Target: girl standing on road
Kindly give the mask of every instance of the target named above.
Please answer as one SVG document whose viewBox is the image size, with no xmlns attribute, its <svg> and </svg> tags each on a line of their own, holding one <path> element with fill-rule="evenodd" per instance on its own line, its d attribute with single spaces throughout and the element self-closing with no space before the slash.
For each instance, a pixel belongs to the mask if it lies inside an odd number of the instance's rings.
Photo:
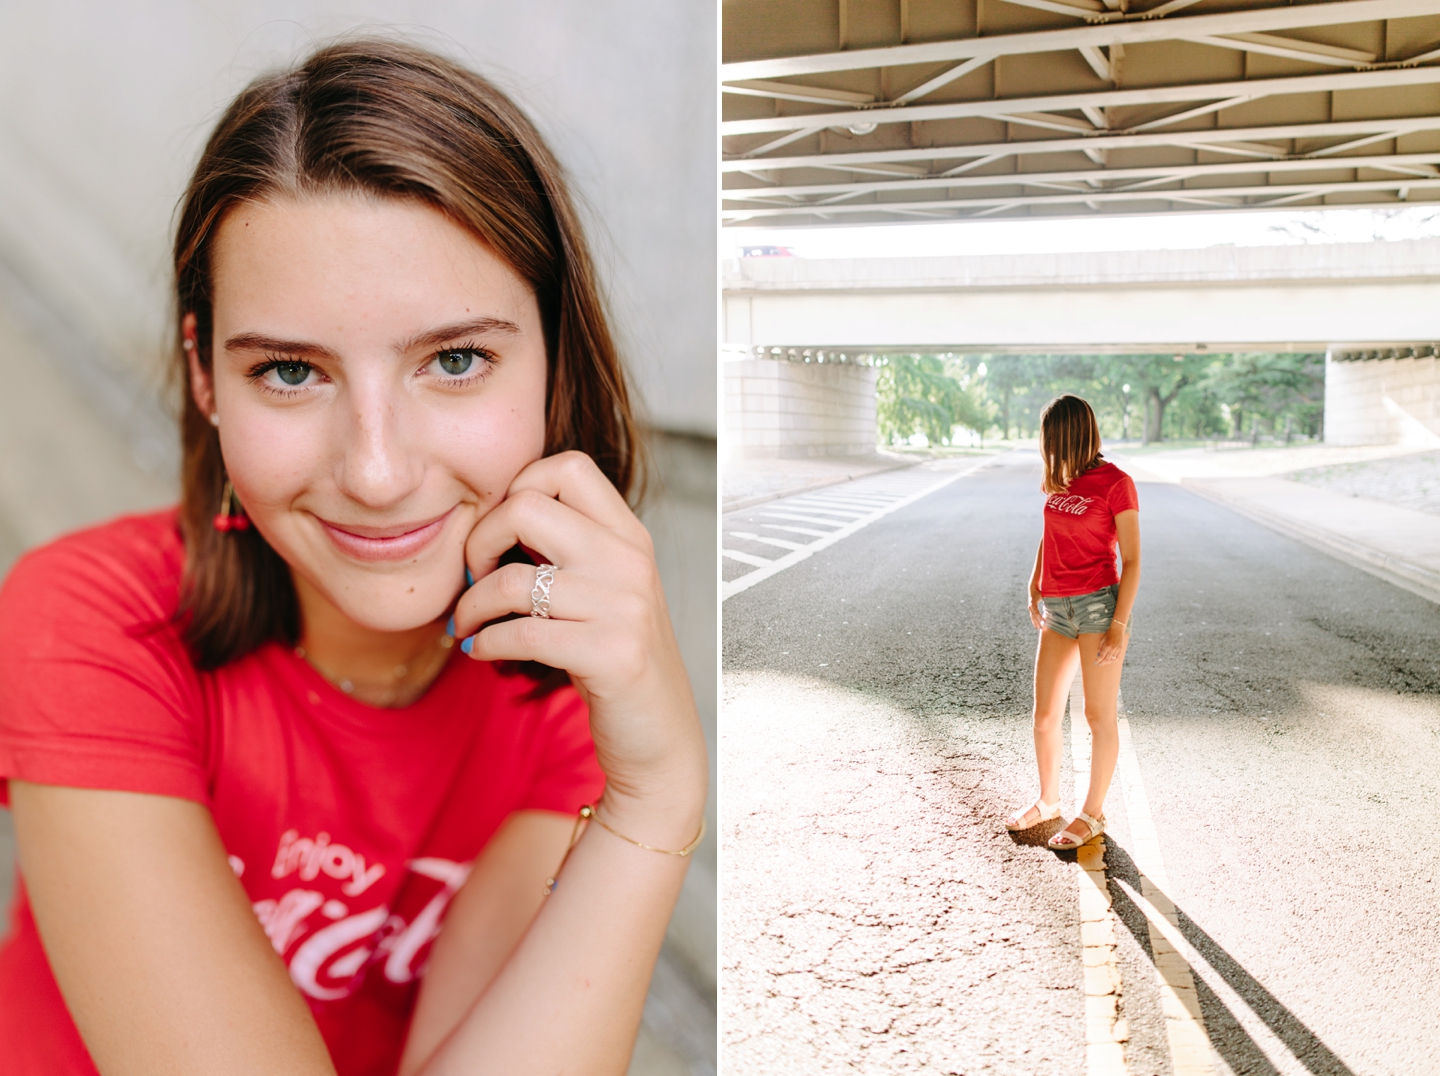
<svg viewBox="0 0 1440 1076">
<path fill-rule="evenodd" d="M 701 827 L 706 781 L 705 747 L 646 532 L 625 501 L 636 482 L 637 431 L 590 262 L 558 165 L 519 109 L 480 77 L 425 51 L 386 41 L 325 46 L 296 69 L 252 83 L 219 121 L 183 200 L 174 250 L 179 320 L 174 359 L 183 385 L 181 505 L 67 536 L 21 560 L 0 593 L 0 789 L 12 808 L 24 881 L 0 957 L 0 1071 L 17 1076 L 191 1072 L 213 1074 L 624 1073 L 662 937 Z"/>
<path fill-rule="evenodd" d="M 1090 782 L 1082 812 L 1047 843 L 1056 850 L 1073 849 L 1104 832 L 1103 805 L 1118 757 L 1117 707 L 1120 680 L 1140 574 L 1138 500 L 1133 480 L 1100 454 L 1101 440 L 1095 415 L 1085 400 L 1067 393 L 1050 402 L 1041 415 L 1040 447 L 1044 469 L 1044 531 L 1029 584 L 1029 615 L 1040 634 L 1034 672 L 1033 732 L 1041 787 L 1038 801 L 1006 820 L 1007 830 L 1025 830 L 1060 815 L 1061 725 L 1068 692 L 1078 662 L 1082 674 L 1086 717 L 1092 736 Z M 1115 550 L 1118 545 L 1121 569 L 1117 574 Z"/>
</svg>

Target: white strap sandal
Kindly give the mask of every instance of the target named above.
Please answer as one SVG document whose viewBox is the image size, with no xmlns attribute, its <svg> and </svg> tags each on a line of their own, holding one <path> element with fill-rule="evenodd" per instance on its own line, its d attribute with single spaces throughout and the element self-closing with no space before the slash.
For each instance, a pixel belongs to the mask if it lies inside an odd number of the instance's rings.
<svg viewBox="0 0 1440 1076">
<path fill-rule="evenodd" d="M 1009 817 L 1005 823 L 1007 830 L 1014 831 L 1024 831 L 1035 827 L 1043 822 L 1055 819 L 1060 815 L 1060 806 L 1059 801 L 1052 804 L 1047 804 L 1041 799 L 1037 799 L 1033 804 Z M 1032 811 L 1039 815 L 1032 821 L 1025 821 Z"/>
<path fill-rule="evenodd" d="M 1077 848 L 1104 833 L 1105 823 L 1104 817 L 1095 818 L 1082 811 L 1077 814 L 1076 820 L 1081 821 L 1087 826 L 1088 832 L 1085 837 L 1079 838 L 1067 828 L 1060 831 L 1052 836 L 1047 843 L 1051 849 L 1060 850 L 1069 850 Z"/>
</svg>

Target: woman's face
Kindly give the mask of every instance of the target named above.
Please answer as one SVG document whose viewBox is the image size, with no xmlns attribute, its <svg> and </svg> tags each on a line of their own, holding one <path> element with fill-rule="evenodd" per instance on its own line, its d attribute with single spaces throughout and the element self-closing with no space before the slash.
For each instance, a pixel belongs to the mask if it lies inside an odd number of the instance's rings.
<svg viewBox="0 0 1440 1076">
<path fill-rule="evenodd" d="M 213 246 L 213 376 L 207 379 L 192 361 L 197 403 L 218 418 L 224 464 L 245 510 L 264 537 L 306 584 L 356 623 L 382 632 L 412 629 L 443 616 L 464 582 L 463 544 L 474 524 L 501 500 L 516 473 L 543 454 L 547 365 L 540 315 L 532 289 L 492 251 L 443 214 L 420 203 L 353 196 L 324 196 L 243 204 L 226 215 Z"/>
</svg>

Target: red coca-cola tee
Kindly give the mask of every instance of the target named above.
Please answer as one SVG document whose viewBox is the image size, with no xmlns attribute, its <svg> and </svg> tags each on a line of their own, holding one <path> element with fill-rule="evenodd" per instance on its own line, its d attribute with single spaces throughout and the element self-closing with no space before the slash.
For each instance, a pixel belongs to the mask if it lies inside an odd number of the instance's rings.
<svg viewBox="0 0 1440 1076">
<path fill-rule="evenodd" d="M 183 551 L 174 510 L 122 519 L 57 541 L 21 559 L 0 590 L 0 801 L 9 802 L 5 779 L 175 796 L 207 805 L 258 918 L 306 998 L 341 1076 L 388 1076 L 395 1071 L 431 942 L 472 861 L 508 815 L 523 808 L 573 813 L 603 790 L 584 704 L 570 685 L 535 700 L 534 680 L 456 656 L 423 698 L 406 708 L 379 709 L 360 704 L 333 687 L 291 649 L 272 643 L 214 672 L 197 672 L 170 620 L 177 606 Z M 94 1076 L 96 1071 L 51 975 L 21 883 L 0 954 L 0 1070 L 11 1076 Z"/>
<path fill-rule="evenodd" d="M 1108 462 L 1074 477 L 1065 492 L 1050 495 L 1045 502 L 1041 573 L 1041 594 L 1046 597 L 1070 597 L 1087 594 L 1118 582 L 1115 516 L 1120 512 L 1138 509 L 1138 496 L 1132 479 L 1112 463 Z"/>
</svg>

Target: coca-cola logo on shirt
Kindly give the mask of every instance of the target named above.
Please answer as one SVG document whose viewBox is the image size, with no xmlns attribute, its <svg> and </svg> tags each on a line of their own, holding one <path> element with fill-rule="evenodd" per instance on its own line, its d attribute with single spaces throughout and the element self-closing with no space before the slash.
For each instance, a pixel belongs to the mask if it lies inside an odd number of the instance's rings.
<svg viewBox="0 0 1440 1076">
<path fill-rule="evenodd" d="M 420 857 L 405 864 L 412 874 L 440 885 L 408 922 L 383 903 L 358 911 L 350 903 L 303 884 L 290 889 L 279 898 L 256 901 L 252 906 L 274 949 L 286 960 L 292 980 L 308 997 L 323 1001 L 337 1001 L 357 991 L 370 964 L 381 964 L 384 977 L 393 984 L 406 984 L 423 974 L 430 944 L 438 934 L 447 905 L 469 875 L 471 865 L 437 857 Z M 322 874 L 338 882 L 341 895 L 358 899 L 386 872 L 383 863 L 368 864 L 364 855 L 322 833 L 311 839 L 292 829 L 282 834 L 270 875 L 277 880 L 294 874 L 298 883 L 316 883 Z M 231 855 L 231 864 L 237 875 L 243 874 L 245 864 Z M 404 888 L 413 890 L 413 880 Z"/>
<path fill-rule="evenodd" d="M 1047 499 L 1045 508 L 1074 515 L 1084 515 L 1094 498 L 1071 494 L 1058 493 L 1050 495 Z"/>
</svg>

